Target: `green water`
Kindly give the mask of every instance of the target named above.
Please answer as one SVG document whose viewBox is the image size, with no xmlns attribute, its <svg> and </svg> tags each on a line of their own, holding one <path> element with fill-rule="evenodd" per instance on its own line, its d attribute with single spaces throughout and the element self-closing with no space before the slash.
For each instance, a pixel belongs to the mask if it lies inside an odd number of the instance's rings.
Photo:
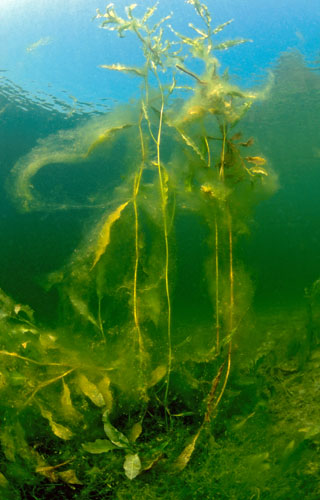
<svg viewBox="0 0 320 500">
<path fill-rule="evenodd" d="M 42 110 L 30 102 L 25 109 L 10 102 L 9 93 L 1 94 L 2 165 L 1 269 L 0 470 L 1 498 L 8 499 L 227 499 L 320 499 L 319 382 L 320 275 L 319 194 L 320 140 L 318 127 L 320 76 L 307 65 L 299 53 L 283 54 L 273 71 L 273 78 L 256 91 L 241 90 L 219 73 L 215 58 L 192 44 L 192 57 L 199 57 L 206 68 L 201 76 L 191 72 L 182 60 L 173 60 L 191 88 L 181 90 L 163 83 L 158 74 L 160 46 L 146 54 L 153 83 L 142 78 L 142 101 L 119 106 L 105 115 L 70 117 Z M 172 68 L 172 54 L 162 63 Z M 202 10 L 201 16 L 208 28 L 209 19 Z"/>
</svg>

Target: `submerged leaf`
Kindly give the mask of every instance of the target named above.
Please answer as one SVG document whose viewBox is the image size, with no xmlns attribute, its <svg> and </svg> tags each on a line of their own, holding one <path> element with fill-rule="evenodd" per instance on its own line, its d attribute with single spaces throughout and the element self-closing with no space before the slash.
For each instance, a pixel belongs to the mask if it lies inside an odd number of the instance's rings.
<svg viewBox="0 0 320 500">
<path fill-rule="evenodd" d="M 256 156 L 248 156 L 244 159 L 250 163 L 254 163 L 256 165 L 264 165 L 266 163 L 266 159 L 262 157 Z"/>
<path fill-rule="evenodd" d="M 141 469 L 141 462 L 138 454 L 128 454 L 127 456 L 126 454 L 124 465 L 123 465 L 125 472 L 126 477 L 131 480 L 135 478 L 140 473 Z"/>
<path fill-rule="evenodd" d="M 76 473 L 74 469 L 68 469 L 68 470 L 60 472 L 58 472 L 58 474 L 59 478 L 63 481 L 68 484 L 75 484 L 82 485 L 83 483 L 77 478 Z"/>
<path fill-rule="evenodd" d="M 118 63 L 119 64 L 105 65 L 100 65 L 101 68 L 106 69 L 114 70 L 126 73 L 132 74 L 136 76 L 140 76 L 145 77 L 146 73 L 144 69 L 142 68 L 125 66 Z"/>
<path fill-rule="evenodd" d="M 104 376 L 97 384 L 97 386 L 102 395 L 103 396 L 106 408 L 109 412 L 111 411 L 113 403 L 113 397 L 112 393 L 110 389 L 110 379 L 108 376 Z"/>
<path fill-rule="evenodd" d="M 89 398 L 92 402 L 94 404 L 99 407 L 101 407 L 105 406 L 105 401 L 102 394 L 101 393 L 95 384 L 89 381 L 87 377 L 83 374 L 79 374 L 78 379 L 79 386 L 85 396 Z"/>
<path fill-rule="evenodd" d="M 93 269 L 100 259 L 103 254 L 104 254 L 106 249 L 110 242 L 110 233 L 112 225 L 120 218 L 122 212 L 128 204 L 130 202 L 128 201 L 116 208 L 108 217 L 101 230 L 99 234 L 95 256 L 91 269 Z"/>
<path fill-rule="evenodd" d="M 95 454 L 105 453 L 111 450 L 116 449 L 118 448 L 108 440 L 106 439 L 97 439 L 97 440 L 93 442 L 83 443 L 82 446 L 84 450 L 90 453 Z"/>
<path fill-rule="evenodd" d="M 186 466 L 188 463 L 192 455 L 195 448 L 196 443 L 200 435 L 202 429 L 202 425 L 198 431 L 193 437 L 191 441 L 184 449 L 176 460 L 173 465 L 174 466 L 174 470 L 178 472 L 182 471 Z"/>
<path fill-rule="evenodd" d="M 241 142 L 240 145 L 244 147 L 249 147 L 254 144 L 254 138 L 250 137 L 252 138 L 250 138 L 245 142 Z"/>
<path fill-rule="evenodd" d="M 224 42 L 221 43 L 217 45 L 213 46 L 213 50 L 226 50 L 232 47 L 245 43 L 250 41 L 251 42 L 253 40 L 243 39 L 240 39 L 236 40 L 231 40 Z"/>
<path fill-rule="evenodd" d="M 181 130 L 177 128 L 177 130 L 186 144 L 191 148 L 192 148 L 195 153 L 200 157 L 203 162 L 205 162 L 205 159 L 202 154 L 200 150 L 192 139 L 188 136 Z"/>
<path fill-rule="evenodd" d="M 230 141 L 236 141 L 240 140 L 242 136 L 242 132 L 238 132 L 236 133 L 231 137 Z"/>
<path fill-rule="evenodd" d="M 107 436 L 113 444 L 120 448 L 130 448 L 130 444 L 128 438 L 111 424 L 108 417 L 108 411 L 105 411 L 102 418 L 104 425 L 104 430 Z"/>
<path fill-rule="evenodd" d="M 116 127 L 112 127 L 106 130 L 101 134 L 98 137 L 90 146 L 87 151 L 83 156 L 84 158 L 88 158 L 89 155 L 99 146 L 110 139 L 110 138 L 114 132 L 120 131 L 127 128 L 131 126 L 131 124 L 124 124 Z"/>
<path fill-rule="evenodd" d="M 1 430 L 0 431 L 0 441 L 3 453 L 7 459 L 8 460 L 14 462 L 15 458 L 16 448 L 15 442 L 11 432 L 10 431 L 11 429 L 7 426 L 2 426 Z"/>
<path fill-rule="evenodd" d="M 213 34 L 215 35 L 222 31 L 224 28 L 233 22 L 233 19 L 230 20 L 224 23 L 219 25 L 213 30 Z"/>
<path fill-rule="evenodd" d="M 257 167 L 253 167 L 248 170 L 253 174 L 260 174 L 266 176 L 268 176 L 268 173 L 264 168 L 256 166 Z"/>
<path fill-rule="evenodd" d="M 65 416 L 67 418 L 75 420 L 79 420 L 81 417 L 80 413 L 74 408 L 73 404 L 71 399 L 70 390 L 67 384 L 62 379 L 63 387 L 63 392 L 61 396 L 61 404 L 63 413 Z"/>
<path fill-rule="evenodd" d="M 140 422 L 136 422 L 132 427 L 130 431 L 129 438 L 129 439 L 132 443 L 136 441 L 141 434 L 142 432 L 142 426 Z"/>
<path fill-rule="evenodd" d="M 7 488 L 9 486 L 9 482 L 4 475 L 0 472 L 0 488 Z"/>
<path fill-rule="evenodd" d="M 154 369 L 151 373 L 150 379 L 148 382 L 148 388 L 150 388 L 157 384 L 166 374 L 167 372 L 167 366 L 165 365 L 159 365 L 158 367 Z"/>
<path fill-rule="evenodd" d="M 71 430 L 66 427 L 62 425 L 57 423 L 53 420 L 52 413 L 46 410 L 40 406 L 40 410 L 43 417 L 49 421 L 49 424 L 54 434 L 61 439 L 66 440 L 68 440 L 72 438 L 73 434 Z"/>
<path fill-rule="evenodd" d="M 99 328 L 99 326 L 97 322 L 93 316 L 90 312 L 88 306 L 88 304 L 78 296 L 76 294 L 74 290 L 70 288 L 68 293 L 70 301 L 75 310 L 84 318 L 95 326 L 95 327 Z"/>
</svg>

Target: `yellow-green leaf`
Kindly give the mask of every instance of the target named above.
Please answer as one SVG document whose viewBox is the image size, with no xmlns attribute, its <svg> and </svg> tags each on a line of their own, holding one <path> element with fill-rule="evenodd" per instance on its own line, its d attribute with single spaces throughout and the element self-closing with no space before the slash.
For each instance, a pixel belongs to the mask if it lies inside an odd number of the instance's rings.
<svg viewBox="0 0 320 500">
<path fill-rule="evenodd" d="M 88 306 L 88 304 L 78 296 L 76 294 L 74 290 L 70 288 L 68 291 L 69 298 L 72 305 L 76 311 L 88 321 L 98 328 L 99 328 L 99 326 L 97 322 L 93 316 L 90 312 Z"/>
<path fill-rule="evenodd" d="M 196 443 L 199 437 L 202 427 L 198 430 L 198 431 L 193 437 L 190 443 L 187 445 L 173 464 L 175 471 L 179 472 L 183 470 L 185 468 L 189 461 L 192 455 L 196 445 Z"/>
<path fill-rule="evenodd" d="M 110 440 L 106 439 L 97 439 L 96 441 L 92 442 L 83 443 L 82 446 L 84 450 L 90 453 L 95 454 L 105 453 L 109 451 L 117 448 Z"/>
<path fill-rule="evenodd" d="M 89 398 L 92 402 L 94 404 L 99 407 L 104 407 L 105 405 L 105 401 L 102 394 L 101 393 L 95 384 L 89 381 L 87 377 L 83 374 L 79 374 L 78 379 L 79 386 L 84 395 Z"/>
<path fill-rule="evenodd" d="M 104 376 L 97 384 L 97 386 L 103 397 L 105 403 L 106 409 L 110 412 L 112 408 L 113 402 L 113 397 L 112 393 L 110 389 L 110 380 L 108 376 Z"/>
<path fill-rule="evenodd" d="M 7 488 L 9 485 L 9 483 L 5 476 L 0 472 L 0 487 L 3 488 Z"/>
<path fill-rule="evenodd" d="M 125 461 L 123 466 L 124 468 L 126 477 L 131 480 L 135 478 L 140 473 L 141 469 L 141 462 L 138 454 L 127 454 L 125 458 Z"/>
<path fill-rule="evenodd" d="M 129 200 L 118 207 L 109 215 L 100 232 L 98 238 L 97 246 L 93 263 L 91 269 L 93 269 L 100 259 L 103 254 L 105 253 L 106 249 L 110 242 L 110 233 L 112 225 L 120 218 L 122 212 L 128 204 Z"/>
<path fill-rule="evenodd" d="M 68 484 L 75 484 L 82 485 L 83 483 L 77 478 L 75 470 L 71 469 L 68 469 L 68 470 L 60 472 L 57 474 L 61 480 Z"/>
<path fill-rule="evenodd" d="M 205 159 L 200 150 L 192 139 L 188 136 L 181 130 L 177 128 L 178 131 L 184 141 L 188 146 L 192 148 L 195 153 L 201 158 L 201 160 L 205 162 Z"/>
<path fill-rule="evenodd" d="M 131 124 L 124 124 L 116 127 L 112 127 L 106 130 L 98 136 L 98 138 L 92 143 L 88 149 L 88 151 L 82 157 L 87 158 L 97 147 L 106 142 L 111 138 L 113 133 L 120 131 L 127 128 L 131 126 Z"/>
<path fill-rule="evenodd" d="M 167 373 L 167 369 L 166 365 L 160 365 L 152 371 L 151 374 L 150 378 L 148 382 L 148 388 L 152 387 L 158 383 L 166 374 Z"/>
<path fill-rule="evenodd" d="M 62 410 L 65 417 L 70 419 L 79 420 L 81 417 L 80 413 L 74 408 L 71 398 L 70 390 L 67 384 L 62 379 L 63 387 L 63 391 L 61 396 L 61 400 Z"/>
<path fill-rule="evenodd" d="M 253 174 L 258 174 L 266 176 L 268 176 L 268 173 L 264 168 L 260 167 L 256 166 L 258 167 L 253 167 L 248 170 Z"/>
<path fill-rule="evenodd" d="M 146 73 L 145 72 L 144 68 L 132 67 L 124 66 L 124 65 L 117 63 L 118 64 L 106 65 L 100 65 L 100 67 L 104 69 L 108 69 L 122 72 L 132 74 L 136 76 L 140 76 L 144 77 Z"/>
<path fill-rule="evenodd" d="M 252 163 L 256 165 L 264 165 L 266 163 L 266 159 L 262 157 L 256 156 L 248 156 L 244 159 L 250 163 Z"/>
<path fill-rule="evenodd" d="M 62 425 L 57 423 L 53 420 L 52 413 L 48 411 L 41 407 L 40 406 L 41 413 L 44 418 L 48 420 L 53 433 L 59 438 L 64 440 L 68 440 L 72 438 L 73 434 L 71 430 L 66 427 Z"/>
<path fill-rule="evenodd" d="M 104 424 L 104 430 L 107 436 L 113 444 L 120 448 L 130 448 L 130 444 L 128 438 L 120 431 L 113 426 L 110 422 L 108 415 L 108 411 L 105 411 L 102 417 L 102 420 Z"/>
<path fill-rule="evenodd" d="M 129 434 L 129 439 L 132 443 L 136 441 L 141 434 L 142 432 L 142 426 L 140 422 L 136 422 L 132 427 Z"/>
<path fill-rule="evenodd" d="M 230 48 L 247 42 L 251 42 L 253 40 L 243 39 L 240 39 L 236 40 L 231 40 L 224 42 L 221 43 L 213 47 L 213 50 L 226 50 Z"/>
</svg>

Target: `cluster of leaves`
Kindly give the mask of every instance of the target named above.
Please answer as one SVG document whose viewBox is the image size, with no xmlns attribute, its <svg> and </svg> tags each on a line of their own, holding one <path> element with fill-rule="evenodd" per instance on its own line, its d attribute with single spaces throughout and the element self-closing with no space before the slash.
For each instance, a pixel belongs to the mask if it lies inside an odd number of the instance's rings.
<svg viewBox="0 0 320 500">
<path fill-rule="evenodd" d="M 185 498 L 186 493 L 205 497 L 215 493 L 224 499 L 234 498 L 297 499 L 303 494 L 306 499 L 315 500 L 319 494 L 319 458 L 320 450 L 317 399 L 319 390 L 318 377 L 320 368 L 318 347 L 301 365 L 299 350 L 293 350 L 293 341 L 302 336 L 305 328 L 304 318 L 296 314 L 288 321 L 287 311 L 270 318 L 261 317 L 249 328 L 265 338 L 258 349 L 237 362 L 221 408 L 220 418 L 215 420 L 212 428 L 206 427 L 199 439 L 200 444 L 186 471 L 181 465 L 194 445 L 195 435 L 187 437 L 191 428 L 198 429 L 194 417 L 186 416 L 169 431 L 159 428 L 160 416 L 149 414 L 141 425 L 134 413 L 125 424 L 121 415 L 111 424 L 110 416 L 116 404 L 114 391 L 109 384 L 108 370 L 94 364 L 90 366 L 62 347 L 56 332 L 50 332 L 35 326 L 31 309 L 15 303 L 2 292 L 1 347 L 1 459 L 0 490 L 6 499 L 17 499 L 22 491 L 29 492 L 24 498 L 51 498 L 53 494 L 66 498 L 97 498 L 112 494 L 116 498 L 138 498 L 142 493 L 147 498 Z M 139 476 L 138 483 L 123 484 L 123 475 L 131 480 Z M 179 453 L 188 438 L 189 442 L 183 453 Z M 157 411 L 155 404 L 148 411 Z M 172 474 L 182 470 L 180 475 Z"/>
</svg>

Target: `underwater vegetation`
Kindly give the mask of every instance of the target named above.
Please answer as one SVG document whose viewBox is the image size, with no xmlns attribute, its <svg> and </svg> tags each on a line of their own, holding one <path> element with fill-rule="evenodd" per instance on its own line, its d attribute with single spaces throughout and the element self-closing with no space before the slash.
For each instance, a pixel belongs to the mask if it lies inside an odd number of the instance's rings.
<svg viewBox="0 0 320 500">
<path fill-rule="evenodd" d="M 243 39 L 220 41 L 220 35 L 231 21 L 213 27 L 209 8 L 198 0 L 187 1 L 195 10 L 197 24 L 189 26 L 188 35 L 175 32 L 169 16 L 155 21 L 156 6 L 136 17 L 137 5 L 128 6 L 125 17 L 120 17 L 111 3 L 96 16 L 101 28 L 122 36 L 136 35 L 143 51 L 144 65 L 135 68 L 118 62 L 100 67 L 135 77 L 142 94 L 138 101 L 116 107 L 111 112 L 39 140 L 36 146 L 17 161 L 7 181 L 8 191 L 20 211 L 64 211 L 80 206 L 96 210 L 79 246 L 63 266 L 47 275 L 44 288 L 59 297 L 59 310 L 53 323 L 40 321 L 31 307 L 18 303 L 1 290 L 1 374 L 1 463 L 0 486 L 6 498 L 122 498 L 319 499 L 319 427 L 313 425 L 317 411 L 313 395 L 319 393 L 318 321 L 319 281 L 306 291 L 307 322 L 298 315 L 282 326 L 283 338 L 273 339 L 271 318 L 254 319 L 250 309 L 253 293 L 250 277 L 238 256 L 237 247 L 248 230 L 254 208 L 277 190 L 277 177 L 254 137 L 246 135 L 241 126 L 253 103 L 266 99 L 272 87 L 272 78 L 261 90 L 243 90 L 233 84 L 227 72 L 221 74 L 217 54 L 247 42 Z M 86 196 L 54 188 L 53 180 L 67 170 L 71 179 L 92 171 L 98 163 L 110 174 L 107 185 L 92 179 L 88 186 L 96 188 Z M 290 421 L 283 409 L 290 403 L 296 422 Z M 257 345 L 255 334 L 257 328 L 265 333 L 263 342 Z M 309 381 L 307 389 L 302 388 L 301 367 Z M 241 352 L 241 338 L 253 343 Z M 202 66 L 201 74 L 194 71 L 194 61 Z"/>
</svg>

